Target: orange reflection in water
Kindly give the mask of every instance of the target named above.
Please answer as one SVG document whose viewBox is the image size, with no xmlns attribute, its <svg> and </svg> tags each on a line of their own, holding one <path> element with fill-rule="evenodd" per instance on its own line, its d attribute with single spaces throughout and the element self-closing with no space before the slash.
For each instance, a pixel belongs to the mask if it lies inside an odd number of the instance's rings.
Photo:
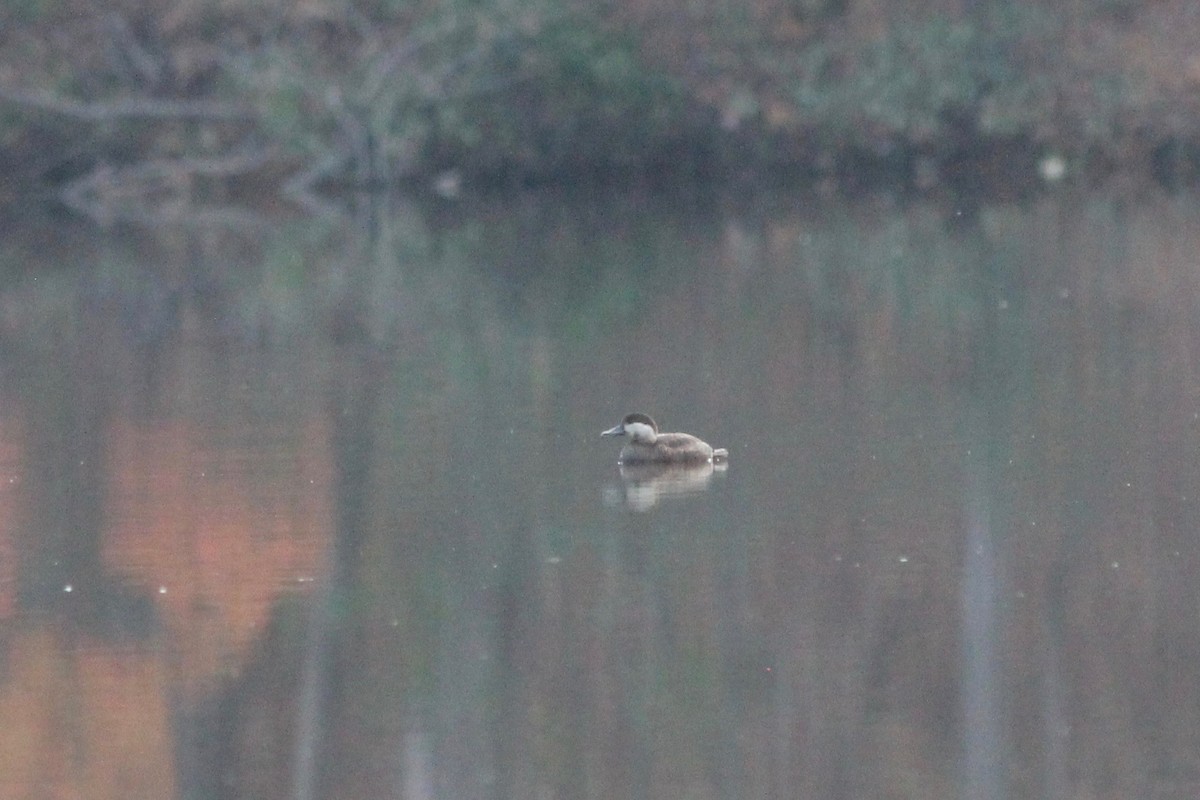
<svg viewBox="0 0 1200 800">
<path fill-rule="evenodd" d="M 0 621 L 13 620 L 0 635 L 0 797 L 99 798 L 171 798 L 179 795 L 174 712 L 187 713 L 225 678 L 240 672 L 253 644 L 270 622 L 273 608 L 283 593 L 304 589 L 321 572 L 332 525 L 329 441 L 324 422 L 314 419 L 283 430 L 255 429 L 251 446 L 227 429 L 215 432 L 192 419 L 169 419 L 148 424 L 116 419 L 106 432 L 107 480 L 100 553 L 105 570 L 154 601 L 162 635 L 147 641 L 93 631 L 73 615 L 23 618 L 16 599 L 17 536 L 24 513 L 19 479 L 9 491 L 2 465 L 19 462 L 20 442 L 0 426 Z M 80 608 L 88 594 L 77 590 L 66 607 Z"/>
<path fill-rule="evenodd" d="M 110 570 L 153 595 L 168 634 L 167 644 L 178 657 L 180 689 L 190 695 L 209 686 L 213 677 L 237 673 L 247 649 L 262 632 L 281 593 L 304 588 L 320 574 L 332 526 L 330 441 L 323 421 L 311 419 L 300 425 L 298 433 L 252 431 L 257 446 L 248 446 L 235 437 L 214 443 L 214 432 L 191 419 L 169 419 L 150 425 L 119 421 L 110 429 L 106 529 L 101 557 Z"/>
<path fill-rule="evenodd" d="M 109 643 L 75 641 L 59 630 L 43 627 L 16 634 L 7 640 L 6 679 L 0 692 L 0 761 L 0 797 L 104 798 L 169 798 L 177 796 L 169 715 L 166 669 L 157 654 L 113 648 Z"/>
</svg>

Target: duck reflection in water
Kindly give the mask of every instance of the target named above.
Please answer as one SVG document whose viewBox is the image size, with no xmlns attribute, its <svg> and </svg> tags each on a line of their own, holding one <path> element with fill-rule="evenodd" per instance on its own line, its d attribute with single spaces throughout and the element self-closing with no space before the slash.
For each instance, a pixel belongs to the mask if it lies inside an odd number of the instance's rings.
<svg viewBox="0 0 1200 800">
<path fill-rule="evenodd" d="M 707 490 L 714 471 L 723 471 L 727 465 L 728 451 L 722 448 L 715 449 L 697 437 L 683 433 L 661 433 L 653 419 L 645 414 L 633 413 L 625 416 L 619 425 L 603 432 L 601 436 L 626 436 L 628 441 L 619 454 L 620 473 L 625 485 L 623 495 L 615 488 L 606 493 L 607 502 L 614 505 L 622 503 L 633 509 L 641 511 L 653 507 L 661 497 L 695 494 Z"/>
<path fill-rule="evenodd" d="M 629 440 L 620 453 L 618 463 L 622 465 L 662 464 L 709 464 L 726 461 L 729 452 L 723 448 L 715 449 L 701 439 L 686 433 L 660 433 L 656 422 L 646 414 L 632 413 L 626 415 L 618 425 L 601 433 L 601 437 L 614 436 L 626 436 Z"/>
<path fill-rule="evenodd" d="M 615 506 L 623 505 L 635 511 L 645 511 L 654 507 L 661 499 L 699 494 L 709 489 L 714 472 L 725 472 L 726 462 L 700 462 L 696 463 L 657 463 L 621 464 L 620 471 L 623 487 L 609 487 L 605 489 L 604 498 L 606 505 Z"/>
</svg>

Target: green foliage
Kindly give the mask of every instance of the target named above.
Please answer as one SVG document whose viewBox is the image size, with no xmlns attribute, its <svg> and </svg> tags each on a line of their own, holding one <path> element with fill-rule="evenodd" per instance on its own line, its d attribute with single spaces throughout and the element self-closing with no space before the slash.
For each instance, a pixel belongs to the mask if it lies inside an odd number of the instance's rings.
<svg viewBox="0 0 1200 800">
<path fill-rule="evenodd" d="M 1111 16 L 1135 25 L 1127 0 L 1107 0 L 1072 19 L 1049 3 L 973 3 L 961 14 L 924 13 L 893 24 L 878 38 L 863 38 L 898 15 L 894 10 L 866 11 L 868 25 L 849 24 L 844 0 L 781 0 L 765 3 L 588 3 L 583 0 L 330 0 L 268 10 L 250 0 L 182 4 L 166 14 L 159 4 L 104 13 L 104 36 L 76 0 L 20 0 L 0 14 L 0 68 L 9 76 L 0 95 L 0 144 L 9 150 L 9 184 L 63 184 L 115 168 L 115 198 L 145 190 L 119 169 L 143 161 L 175 159 L 181 175 L 225 154 L 260 151 L 290 188 L 310 189 L 323 181 L 377 187 L 399 178 L 425 178 L 451 195 L 460 179 L 527 179 L 614 175 L 633 168 L 667 168 L 677 175 L 761 174 L 777 165 L 806 168 L 842 151 L 924 156 L 945 144 L 986 144 L 1010 137 L 1082 152 L 1137 148 L 1158 130 L 1174 138 L 1195 127 L 1195 115 L 1156 40 L 1144 39 L 1154 58 L 1108 47 L 1093 54 L 1064 32 L 1088 31 Z M 1160 66 L 1142 75 L 1123 61 Z"/>
<path fill-rule="evenodd" d="M 307 158 L 338 158 L 346 170 L 375 181 L 418 171 L 463 168 L 473 171 L 559 169 L 579 162 L 640 160 L 647 146 L 668 133 L 682 108 L 681 91 L 640 64 L 634 43 L 609 30 L 598 16 L 540 0 L 511 3 L 448 2 L 434 6 L 395 37 L 367 37 L 337 70 L 313 70 L 320 56 L 295 37 L 278 37 L 240 60 L 232 74 L 240 88 L 252 91 L 266 131 Z"/>
<path fill-rule="evenodd" d="M 931 141 L 946 133 L 949 124 L 965 126 L 972 132 L 990 136 L 1008 136 L 1027 129 L 1045 114 L 1051 98 L 1051 87 L 1025 57 L 1033 43 L 1057 35 L 1048 17 L 1023 7 L 1014 7 L 982 19 L 952 19 L 939 15 L 898 27 L 885 38 L 853 53 L 821 41 L 807 48 L 799 74 L 803 76 L 793 95 L 805 114 L 828 128 L 828 133 L 861 145 L 881 136 L 919 143 Z"/>
<path fill-rule="evenodd" d="M 477 21 L 475 35 L 455 41 L 455 52 L 441 54 L 425 73 L 440 75 L 434 89 L 417 98 L 398 96 L 389 132 L 402 138 L 415 127 L 432 162 L 445 161 L 444 166 L 458 166 L 463 162 L 476 169 L 516 167 L 553 170 L 581 162 L 639 160 L 647 143 L 663 137 L 681 108 L 680 94 L 667 80 L 651 73 L 639 62 L 633 44 L 606 30 L 600 20 L 583 13 L 542 10 L 522 19 L 497 19 L 482 32 Z"/>
</svg>

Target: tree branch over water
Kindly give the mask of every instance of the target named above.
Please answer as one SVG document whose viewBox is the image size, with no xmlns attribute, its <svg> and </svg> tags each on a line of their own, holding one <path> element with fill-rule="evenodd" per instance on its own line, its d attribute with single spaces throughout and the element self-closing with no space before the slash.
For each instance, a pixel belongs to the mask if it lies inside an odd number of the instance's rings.
<svg viewBox="0 0 1200 800">
<path fill-rule="evenodd" d="M 171 100 L 147 98 L 126 98 L 109 101 L 86 102 L 62 97 L 43 91 L 28 91 L 0 85 L 0 103 L 6 103 L 24 108 L 95 122 L 134 118 L 177 120 L 187 119 L 249 121 L 257 115 L 247 106 L 225 102 Z"/>
<path fill-rule="evenodd" d="M 182 212 L 194 213 L 193 182 L 199 179 L 222 179 L 244 175 L 268 163 L 274 153 L 268 148 L 258 148 L 212 157 L 191 157 L 149 160 L 125 167 L 99 166 L 86 175 L 69 182 L 61 193 L 61 199 L 67 206 L 96 220 L 103 221 L 121 218 L 135 218 L 143 220 L 175 218 Z"/>
</svg>

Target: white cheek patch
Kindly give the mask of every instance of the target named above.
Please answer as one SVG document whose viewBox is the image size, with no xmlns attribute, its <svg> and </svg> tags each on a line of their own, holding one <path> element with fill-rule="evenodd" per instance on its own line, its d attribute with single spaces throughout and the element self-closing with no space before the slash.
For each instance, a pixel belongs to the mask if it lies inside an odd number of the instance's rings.
<svg viewBox="0 0 1200 800">
<path fill-rule="evenodd" d="M 625 432 L 635 441 L 640 441 L 651 442 L 656 438 L 652 427 L 644 423 L 638 422 L 633 422 L 625 424 Z"/>
</svg>

